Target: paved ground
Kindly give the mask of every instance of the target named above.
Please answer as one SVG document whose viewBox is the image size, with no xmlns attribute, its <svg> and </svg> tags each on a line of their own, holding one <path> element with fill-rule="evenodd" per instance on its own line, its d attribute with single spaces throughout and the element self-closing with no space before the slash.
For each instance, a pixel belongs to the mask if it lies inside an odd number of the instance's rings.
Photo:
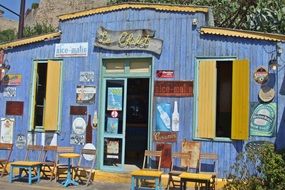
<svg viewBox="0 0 285 190">
<path fill-rule="evenodd" d="M 7 176 L 2 178 L 0 178 L 0 189 L 3 190 L 65 190 L 68 188 L 64 188 L 60 183 L 53 182 L 55 181 L 50 182 L 49 180 L 42 180 L 38 183 L 34 183 L 30 185 L 26 182 L 13 181 L 15 182 L 9 184 Z M 69 186 L 68 189 L 81 190 L 129 190 L 130 188 L 130 184 L 114 183 L 102 182 L 98 181 L 94 181 L 93 184 L 92 184 L 87 187 L 84 186 L 86 185 L 80 185 L 76 187 L 72 186 Z"/>
</svg>

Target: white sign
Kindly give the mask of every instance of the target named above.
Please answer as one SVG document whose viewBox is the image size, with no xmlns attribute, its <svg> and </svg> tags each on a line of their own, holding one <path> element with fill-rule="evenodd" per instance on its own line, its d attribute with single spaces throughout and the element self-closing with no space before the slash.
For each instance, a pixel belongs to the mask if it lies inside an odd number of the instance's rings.
<svg viewBox="0 0 285 190">
<path fill-rule="evenodd" d="M 82 43 L 60 43 L 55 45 L 55 57 L 59 58 L 60 57 L 84 57 L 88 56 L 88 42 L 84 42 Z"/>
<path fill-rule="evenodd" d="M 13 143 L 13 131 L 15 120 L 14 118 L 1 118 L 1 134 L 0 143 Z"/>
</svg>

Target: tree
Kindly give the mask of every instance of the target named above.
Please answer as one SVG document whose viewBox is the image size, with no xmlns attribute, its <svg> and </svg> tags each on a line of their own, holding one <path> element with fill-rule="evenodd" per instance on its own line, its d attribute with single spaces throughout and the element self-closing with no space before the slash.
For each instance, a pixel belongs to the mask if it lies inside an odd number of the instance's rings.
<svg viewBox="0 0 285 190">
<path fill-rule="evenodd" d="M 285 33 L 285 0 L 263 1 L 265 0 L 109 0 L 111 4 L 131 1 L 134 2 L 161 3 L 179 4 L 186 5 L 191 5 L 209 6 L 213 8 L 213 12 L 216 26 L 220 27 L 241 29 L 275 33 Z"/>
<path fill-rule="evenodd" d="M 15 38 L 16 40 L 16 35 L 14 30 L 12 29 L 6 29 L 8 30 L 4 30 L 0 32 L 0 43 L 2 43 L 14 40 Z"/>
</svg>

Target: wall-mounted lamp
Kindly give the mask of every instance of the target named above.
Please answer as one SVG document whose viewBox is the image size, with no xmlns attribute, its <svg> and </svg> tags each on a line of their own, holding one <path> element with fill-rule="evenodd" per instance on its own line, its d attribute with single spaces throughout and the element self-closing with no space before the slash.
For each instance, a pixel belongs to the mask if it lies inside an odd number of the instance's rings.
<svg viewBox="0 0 285 190">
<path fill-rule="evenodd" d="M 0 81 L 2 81 L 5 76 L 7 72 L 10 68 L 10 65 L 3 63 L 4 64 L 0 64 Z"/>
<path fill-rule="evenodd" d="M 269 63 L 269 69 L 274 70 L 272 71 L 278 70 L 276 69 L 282 65 L 279 65 L 277 60 L 278 59 L 274 58 L 270 60 Z"/>
</svg>

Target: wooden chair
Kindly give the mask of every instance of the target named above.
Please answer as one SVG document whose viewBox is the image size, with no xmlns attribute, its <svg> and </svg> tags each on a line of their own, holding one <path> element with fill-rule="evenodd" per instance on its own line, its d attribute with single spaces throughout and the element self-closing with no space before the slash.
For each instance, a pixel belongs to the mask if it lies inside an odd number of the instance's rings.
<svg viewBox="0 0 285 190">
<path fill-rule="evenodd" d="M 145 150 L 143 164 L 142 169 L 154 170 L 158 170 L 159 171 L 161 167 L 161 161 L 162 155 L 162 151 L 155 151 Z M 157 160 L 158 158 L 158 162 Z"/>
<path fill-rule="evenodd" d="M 39 145 L 28 145 L 26 149 L 26 152 L 24 160 L 27 161 L 41 161 L 42 155 L 43 146 Z M 30 157 L 34 156 L 34 158 L 33 159 Z"/>
<path fill-rule="evenodd" d="M 163 172 L 161 171 L 160 170 L 162 154 L 162 151 L 155 151 L 145 150 L 143 164 L 143 166 L 141 170 L 133 171 L 131 174 L 132 177 L 131 182 L 131 189 L 135 189 L 141 186 L 145 187 L 154 186 L 156 190 L 161 189 L 161 176 Z"/>
<path fill-rule="evenodd" d="M 42 159 L 42 165 L 41 169 L 42 175 L 43 177 L 47 178 L 49 177 L 51 181 L 53 176 L 53 171 L 56 166 L 56 158 L 57 146 L 44 146 L 43 150 Z"/>
<path fill-rule="evenodd" d="M 90 149 L 82 149 L 81 152 L 78 164 L 77 166 L 73 167 L 74 171 L 74 179 L 78 179 L 81 182 L 86 181 L 86 186 L 87 186 L 91 183 L 92 183 L 91 177 L 92 177 L 95 171 L 96 152 L 96 150 Z"/>
<path fill-rule="evenodd" d="M 211 188 L 214 189 L 215 189 L 215 178 L 217 174 L 217 168 L 218 158 L 217 154 L 213 153 L 201 153 L 199 159 L 199 173 L 204 173 L 213 175 L 213 177 L 211 181 Z"/>
<path fill-rule="evenodd" d="M 172 187 L 176 188 L 177 187 L 175 186 L 180 187 L 180 180 L 179 175 L 183 172 L 187 172 L 189 168 L 189 164 L 188 164 L 190 160 L 191 156 L 191 152 L 185 153 L 179 152 L 175 152 L 173 153 L 172 154 L 172 161 L 169 173 L 168 172 L 169 176 L 167 186 L 167 190 L 169 190 L 170 186 L 170 183 L 172 183 Z M 185 165 L 182 164 L 182 160 L 186 160 L 187 161 Z"/>
<path fill-rule="evenodd" d="M 4 174 L 8 174 L 7 168 L 8 162 L 9 164 L 11 153 L 12 155 L 13 148 L 13 144 L 4 143 L 0 143 L 0 150 L 1 154 L 0 154 L 1 156 L 6 155 L 5 157 L 1 157 L 0 160 L 1 177 L 5 176 L 4 175 Z M 3 153 L 4 152 L 6 153 Z"/>
<path fill-rule="evenodd" d="M 60 164 L 59 161 L 60 161 L 59 154 L 66 153 L 74 153 L 74 147 L 57 147 L 56 154 L 56 165 L 53 170 L 52 173 L 51 180 L 54 176 L 56 183 L 58 179 L 59 179 L 61 174 L 65 174 L 65 175 L 67 174 L 68 166 L 67 164 Z M 73 161 L 72 164 L 73 166 Z"/>
</svg>

